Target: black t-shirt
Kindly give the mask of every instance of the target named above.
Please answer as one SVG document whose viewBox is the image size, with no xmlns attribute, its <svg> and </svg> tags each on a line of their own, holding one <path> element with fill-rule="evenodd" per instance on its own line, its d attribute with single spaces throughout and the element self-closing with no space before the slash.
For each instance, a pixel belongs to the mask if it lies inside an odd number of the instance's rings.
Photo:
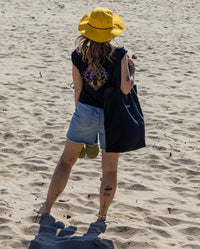
<svg viewBox="0 0 200 249">
<path fill-rule="evenodd" d="M 72 59 L 72 63 L 77 67 L 83 79 L 83 87 L 80 96 L 79 101 L 82 103 L 93 106 L 101 108 L 104 108 L 104 89 L 112 84 L 113 70 L 113 63 L 112 63 L 107 59 L 106 58 L 101 61 L 100 66 L 100 70 L 99 72 L 96 76 L 95 73 L 88 70 L 88 64 L 87 62 L 83 62 L 82 58 L 82 54 L 79 54 L 76 49 L 72 52 L 71 59 Z M 115 50 L 112 57 L 112 62 L 115 60 L 119 60 L 121 61 L 124 55 L 127 51 L 122 47 L 119 47 L 115 49 Z"/>
</svg>

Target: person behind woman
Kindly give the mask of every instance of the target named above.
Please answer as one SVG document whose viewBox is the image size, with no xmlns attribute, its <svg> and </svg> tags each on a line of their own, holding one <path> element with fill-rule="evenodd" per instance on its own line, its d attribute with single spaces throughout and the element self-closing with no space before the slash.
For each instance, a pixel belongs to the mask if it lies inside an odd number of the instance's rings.
<svg viewBox="0 0 200 249">
<path fill-rule="evenodd" d="M 134 83 L 133 74 L 134 76 L 134 65 L 133 60 L 129 58 L 126 50 L 122 47 L 115 47 L 110 42 L 113 38 L 121 34 L 124 29 L 124 23 L 121 17 L 113 13 L 109 9 L 103 8 L 96 8 L 82 18 L 79 24 L 79 31 L 81 34 L 76 40 L 77 47 L 72 53 L 72 59 L 73 67 L 72 71 L 75 93 L 75 104 L 76 108 L 71 120 L 67 134 L 67 138 L 64 150 L 54 172 L 49 188 L 46 200 L 39 210 L 33 210 L 39 214 L 49 214 L 54 203 L 65 187 L 67 183 L 72 167 L 76 162 L 80 152 L 85 144 L 90 145 L 96 145 L 99 137 L 100 146 L 102 151 L 102 180 L 100 188 L 100 204 L 98 216 L 98 221 L 105 221 L 108 209 L 114 197 L 117 185 L 117 170 L 119 153 L 109 153 L 105 151 L 104 109 L 104 90 L 111 85 L 113 74 L 113 63 L 116 59 L 121 61 L 121 91 L 125 94 L 129 93 Z"/>
</svg>

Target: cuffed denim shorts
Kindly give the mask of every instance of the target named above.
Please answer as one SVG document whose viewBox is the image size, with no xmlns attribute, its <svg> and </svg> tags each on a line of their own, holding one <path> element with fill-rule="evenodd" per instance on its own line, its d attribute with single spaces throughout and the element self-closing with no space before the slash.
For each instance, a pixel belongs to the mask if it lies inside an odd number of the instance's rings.
<svg viewBox="0 0 200 249">
<path fill-rule="evenodd" d="M 105 140 L 104 119 L 104 109 L 84 104 L 78 101 L 78 105 L 72 117 L 68 131 L 66 135 L 66 137 L 70 140 L 74 142 L 87 144 L 88 145 L 93 145 L 98 143 L 98 139 L 99 137 L 100 144 L 100 148 L 105 150 Z"/>
</svg>

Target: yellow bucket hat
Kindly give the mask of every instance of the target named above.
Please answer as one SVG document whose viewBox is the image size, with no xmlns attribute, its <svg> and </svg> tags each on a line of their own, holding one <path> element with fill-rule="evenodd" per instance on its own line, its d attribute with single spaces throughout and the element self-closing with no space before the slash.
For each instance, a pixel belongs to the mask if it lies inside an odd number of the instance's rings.
<svg viewBox="0 0 200 249">
<path fill-rule="evenodd" d="M 96 42 L 100 42 L 101 43 L 106 42 L 111 40 L 122 33 L 124 29 L 124 23 L 123 19 L 119 16 L 115 14 L 110 10 L 105 8 L 95 8 L 89 13 L 84 16 L 81 20 L 79 24 L 79 32 L 84 36 Z"/>
</svg>

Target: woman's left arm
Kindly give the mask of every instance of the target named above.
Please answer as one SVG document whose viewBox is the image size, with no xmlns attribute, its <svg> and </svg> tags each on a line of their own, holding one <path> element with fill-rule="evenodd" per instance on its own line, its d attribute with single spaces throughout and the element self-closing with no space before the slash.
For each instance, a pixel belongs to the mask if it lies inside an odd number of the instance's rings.
<svg viewBox="0 0 200 249">
<path fill-rule="evenodd" d="M 75 94 L 74 98 L 75 96 L 75 105 L 77 108 L 78 104 L 78 103 L 81 91 L 82 91 L 83 85 L 83 80 L 81 75 L 78 69 L 75 65 L 73 65 L 72 70 L 73 81 L 74 85 Z"/>
<path fill-rule="evenodd" d="M 134 74 L 135 68 L 133 60 L 126 54 L 125 54 L 121 61 L 121 90 L 124 94 L 128 94 L 131 90 L 133 86 L 134 82 Z"/>
</svg>

